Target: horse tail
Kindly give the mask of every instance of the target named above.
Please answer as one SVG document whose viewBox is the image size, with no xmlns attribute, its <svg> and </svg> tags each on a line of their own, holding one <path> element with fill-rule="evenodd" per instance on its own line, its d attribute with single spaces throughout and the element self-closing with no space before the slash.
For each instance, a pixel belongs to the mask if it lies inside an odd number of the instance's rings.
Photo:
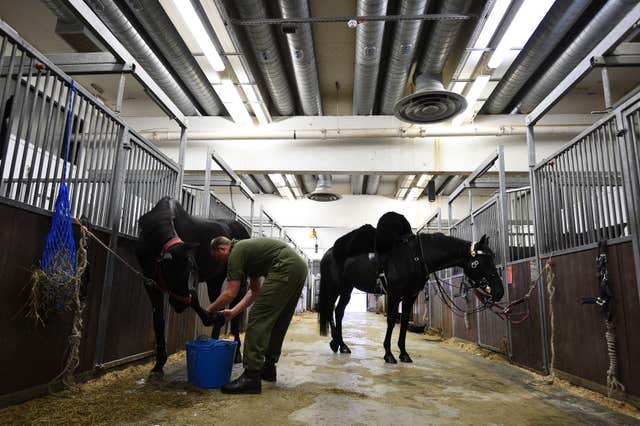
<svg viewBox="0 0 640 426">
<path fill-rule="evenodd" d="M 321 336 L 326 336 L 333 309 L 331 302 L 332 287 L 334 271 L 331 270 L 335 262 L 332 255 L 332 251 L 330 248 L 324 255 L 320 264 L 320 286 L 318 306 L 319 329 Z"/>
</svg>

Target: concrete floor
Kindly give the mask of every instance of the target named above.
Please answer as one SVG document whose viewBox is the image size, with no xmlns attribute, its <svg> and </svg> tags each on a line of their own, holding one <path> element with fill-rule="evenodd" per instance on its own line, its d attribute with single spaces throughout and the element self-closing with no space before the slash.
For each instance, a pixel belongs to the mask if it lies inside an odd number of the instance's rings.
<svg viewBox="0 0 640 426">
<path fill-rule="evenodd" d="M 298 423 L 322 425 L 351 424 L 413 425 L 420 424 L 493 424 L 497 425 L 552 424 L 640 424 L 637 420 L 613 412 L 592 402 L 570 394 L 556 386 L 534 385 L 531 374 L 510 365 L 488 360 L 447 345 L 426 341 L 425 336 L 408 333 L 407 349 L 413 358 L 414 364 L 387 365 L 382 359 L 383 351 L 381 345 L 386 327 L 385 319 L 382 315 L 350 313 L 344 324 L 346 340 L 352 350 L 352 354 L 335 354 L 330 351 L 327 338 L 319 337 L 314 315 L 295 318 L 286 339 L 283 356 L 278 366 L 278 383 L 264 385 L 262 396 L 233 396 L 234 411 L 224 416 L 225 422 L 243 424 L 250 422 L 269 423 Z M 178 364 L 173 371 L 173 380 L 184 380 L 184 367 Z M 394 354 L 399 355 L 394 342 Z M 172 418 L 166 418 L 166 423 L 172 423 Z M 220 395 L 217 391 L 211 391 L 216 397 Z M 242 370 L 237 368 L 234 377 Z"/>
<path fill-rule="evenodd" d="M 110 424 L 171 425 L 213 424 L 220 425 L 279 425 L 286 424 L 349 425 L 353 424 L 380 425 L 454 424 L 459 425 L 619 425 L 640 424 L 637 420 L 617 413 L 556 386 L 535 384 L 532 374 L 506 363 L 493 361 L 459 350 L 455 346 L 427 341 L 426 336 L 409 333 L 406 347 L 414 360 L 413 364 L 386 365 L 382 359 L 383 351 L 381 346 L 386 326 L 385 318 L 381 315 L 348 313 L 344 325 L 346 340 L 353 352 L 349 354 L 335 354 L 329 349 L 328 338 L 319 336 L 315 314 L 295 316 L 285 342 L 283 356 L 278 366 L 277 384 L 264 383 L 262 395 L 224 395 L 218 390 L 203 390 L 187 384 L 184 354 L 173 356 L 162 381 L 147 381 L 147 375 L 152 362 L 127 367 L 82 385 L 79 391 L 41 398 L 0 410 L 0 424 Z M 236 366 L 234 376 L 240 375 L 241 367 Z M 394 354 L 399 354 L 394 342 Z"/>
</svg>

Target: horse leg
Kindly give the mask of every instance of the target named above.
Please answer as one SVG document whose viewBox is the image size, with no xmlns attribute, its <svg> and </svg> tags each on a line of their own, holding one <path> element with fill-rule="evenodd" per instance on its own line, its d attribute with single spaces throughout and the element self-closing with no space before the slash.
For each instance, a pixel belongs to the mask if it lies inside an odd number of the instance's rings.
<svg viewBox="0 0 640 426">
<path fill-rule="evenodd" d="M 234 341 L 238 342 L 234 359 L 234 363 L 242 363 L 242 356 L 240 336 L 240 328 L 242 317 L 238 314 L 231 322 L 231 331 L 234 337 Z M 246 287 L 241 285 L 241 290 L 230 304 L 230 308 L 234 308 L 245 295 L 246 293 Z"/>
<path fill-rule="evenodd" d="M 340 353 L 352 353 L 348 346 L 344 343 L 342 333 L 342 322 L 347 304 L 349 303 L 351 296 L 351 289 L 349 291 L 341 295 L 338 303 L 335 309 L 336 325 L 336 337 L 334 337 L 334 341 L 337 341 Z"/>
<path fill-rule="evenodd" d="M 396 364 L 398 362 L 391 351 L 391 339 L 394 326 L 395 326 L 398 308 L 399 301 L 399 297 L 398 297 L 389 293 L 388 297 L 387 316 L 387 329 L 384 342 L 384 346 L 385 352 L 384 359 L 386 363 Z"/>
<path fill-rule="evenodd" d="M 329 344 L 333 352 L 336 354 L 340 346 L 338 337 L 336 323 L 334 320 L 335 303 L 339 295 L 331 293 L 329 297 L 329 305 L 331 308 L 331 312 L 329 316 L 329 324 L 330 326 L 332 339 Z"/>
<path fill-rule="evenodd" d="M 223 283 L 226 275 L 226 271 L 223 273 L 219 274 L 206 282 L 207 286 L 207 290 L 210 302 L 215 301 L 221 292 Z M 214 339 L 219 339 L 222 325 L 218 324 L 213 324 L 211 332 L 211 337 Z"/>
<path fill-rule="evenodd" d="M 401 323 L 400 334 L 398 342 L 398 346 L 400 350 L 400 361 L 403 362 L 409 363 L 413 362 L 411 358 L 407 352 L 405 346 L 407 329 L 413 306 L 416 296 L 411 296 L 403 298 L 402 305 Z"/>
<path fill-rule="evenodd" d="M 163 294 L 155 288 L 149 287 L 147 285 L 146 289 L 152 305 L 153 315 L 153 324 L 156 342 L 156 362 L 149 376 L 152 378 L 158 378 L 163 377 L 163 368 L 167 360 L 166 344 L 165 339 L 164 299 Z"/>
</svg>

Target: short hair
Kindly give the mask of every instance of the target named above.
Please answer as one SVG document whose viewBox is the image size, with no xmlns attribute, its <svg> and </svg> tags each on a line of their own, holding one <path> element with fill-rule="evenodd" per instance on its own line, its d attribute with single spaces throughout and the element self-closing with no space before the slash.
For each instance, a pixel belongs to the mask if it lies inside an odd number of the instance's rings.
<svg viewBox="0 0 640 426">
<path fill-rule="evenodd" d="M 220 246 L 227 245 L 231 244 L 231 240 L 224 236 L 219 236 L 214 238 L 213 238 L 210 243 L 210 249 L 216 251 L 217 251 Z"/>
</svg>

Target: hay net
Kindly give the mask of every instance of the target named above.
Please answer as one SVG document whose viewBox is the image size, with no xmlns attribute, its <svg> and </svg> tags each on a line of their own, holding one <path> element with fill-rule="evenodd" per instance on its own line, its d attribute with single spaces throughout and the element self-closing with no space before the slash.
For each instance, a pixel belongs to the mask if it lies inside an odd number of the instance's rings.
<svg viewBox="0 0 640 426">
<path fill-rule="evenodd" d="M 66 131 L 64 136 L 65 160 L 63 164 L 62 181 L 59 187 L 53 215 L 51 228 L 48 235 L 40 264 L 40 271 L 34 271 L 34 286 L 32 290 L 31 310 L 35 317 L 44 316 L 49 313 L 70 310 L 77 282 L 77 258 L 71 219 L 71 212 L 68 189 L 66 184 L 67 166 L 69 151 L 69 142 L 73 113 L 73 97 L 76 90 L 73 79 L 69 89 L 67 103 Z"/>
</svg>

